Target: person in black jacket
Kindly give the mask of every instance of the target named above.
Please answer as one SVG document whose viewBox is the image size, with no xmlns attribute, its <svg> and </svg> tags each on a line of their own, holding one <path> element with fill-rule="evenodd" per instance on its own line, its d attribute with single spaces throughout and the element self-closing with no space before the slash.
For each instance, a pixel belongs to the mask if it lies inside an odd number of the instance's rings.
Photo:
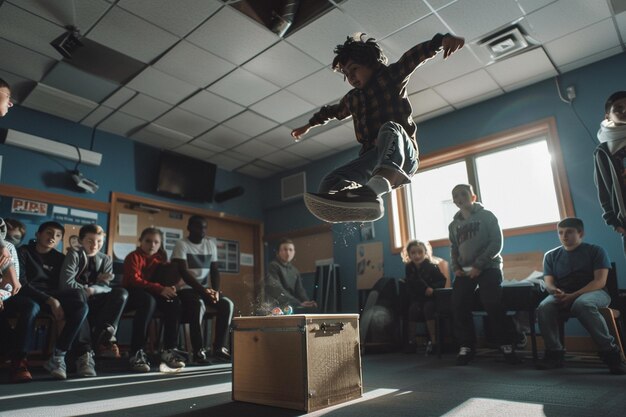
<svg viewBox="0 0 626 417">
<path fill-rule="evenodd" d="M 65 356 L 70 349 L 88 313 L 87 297 L 85 291 L 80 289 L 59 290 L 59 276 L 64 259 L 64 255 L 55 248 L 62 239 L 65 231 L 62 225 L 52 220 L 41 224 L 36 234 L 36 239 L 28 244 L 21 246 L 18 250 L 18 254 L 20 269 L 20 279 L 24 285 L 17 297 L 29 297 L 42 306 L 45 311 L 49 311 L 59 323 L 63 319 L 65 323 L 57 339 L 52 357 L 44 366 L 56 379 L 67 379 Z M 77 369 L 81 369 L 84 363 L 92 364 L 93 360 L 91 351 L 77 353 Z"/>
<path fill-rule="evenodd" d="M 416 324 L 420 321 L 425 321 L 430 339 L 427 349 L 427 353 L 431 352 L 433 343 L 437 343 L 435 336 L 435 323 L 434 318 L 435 308 L 433 295 L 436 288 L 444 288 L 447 283 L 447 279 L 435 263 L 430 260 L 429 243 L 411 239 L 406 245 L 402 255 L 405 265 L 405 277 L 406 287 L 404 309 L 404 321 L 407 325 L 406 331 L 407 339 L 406 353 L 416 353 Z"/>
</svg>

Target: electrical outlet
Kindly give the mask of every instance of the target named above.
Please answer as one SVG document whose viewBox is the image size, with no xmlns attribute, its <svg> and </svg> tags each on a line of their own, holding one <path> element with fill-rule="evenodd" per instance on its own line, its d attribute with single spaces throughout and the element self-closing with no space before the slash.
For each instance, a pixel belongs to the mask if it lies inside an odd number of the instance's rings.
<svg viewBox="0 0 626 417">
<path fill-rule="evenodd" d="M 569 86 L 566 90 L 568 100 L 571 101 L 572 101 L 576 98 L 576 94 L 575 87 L 573 86 Z"/>
</svg>

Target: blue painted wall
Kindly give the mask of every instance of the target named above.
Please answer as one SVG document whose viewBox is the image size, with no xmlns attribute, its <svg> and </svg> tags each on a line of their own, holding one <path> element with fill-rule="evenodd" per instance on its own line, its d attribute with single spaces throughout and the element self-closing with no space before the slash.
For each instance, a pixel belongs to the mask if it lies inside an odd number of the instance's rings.
<svg viewBox="0 0 626 417">
<path fill-rule="evenodd" d="M 262 220 L 263 214 L 260 203 L 261 197 L 260 187 L 261 181 L 247 176 L 218 169 L 215 188 L 217 192 L 241 185 L 245 191 L 243 196 L 221 203 L 193 203 L 164 197 L 151 192 L 151 184 L 156 181 L 159 150 L 107 132 L 96 131 L 93 150 L 103 154 L 102 163 L 99 167 L 81 165 L 80 169 L 86 177 L 95 180 L 101 188 L 94 194 L 88 194 L 75 189 L 66 171 L 74 169 L 75 163 L 66 159 L 56 158 L 4 144 L 0 144 L 0 153 L 3 157 L 2 170 L 0 179 L 2 183 L 100 201 L 109 201 L 111 192 L 121 192 L 173 203 L 216 211 L 252 219 Z M 5 118 L 0 119 L 0 127 L 12 129 L 49 139 L 89 149 L 91 142 L 92 129 L 57 117 L 19 106 L 14 106 Z"/>
<path fill-rule="evenodd" d="M 626 264 L 619 236 L 604 224 L 593 181 L 593 164 L 592 153 L 597 143 L 595 134 L 604 115 L 604 102 L 612 92 L 625 89 L 624 72 L 626 65 L 626 52 L 560 76 L 562 92 L 569 85 L 575 85 L 577 96 L 572 106 L 560 101 L 553 78 L 425 122 L 418 125 L 418 140 L 421 155 L 504 131 L 549 117 L 555 117 L 564 161 L 576 215 L 584 219 L 586 226 L 585 240 L 606 247 L 611 259 L 617 263 L 620 286 L 626 288 Z M 291 173 L 280 175 L 264 183 L 266 233 L 285 232 L 299 224 L 301 228 L 320 223 L 307 212 L 302 202 L 280 205 L 280 178 Z M 355 225 L 333 225 L 335 260 L 341 265 L 344 290 L 344 305 L 350 313 L 358 310 L 358 300 L 355 281 L 356 246 L 361 240 Z M 533 251 L 546 251 L 560 244 L 555 233 L 546 232 L 537 234 L 505 238 L 503 254 Z M 305 167 L 308 190 L 315 190 L 324 174 L 357 155 L 358 147 Z M 382 241 L 385 255 L 385 275 L 402 278 L 404 271 L 399 255 L 391 255 L 387 216 L 375 223 L 375 240 Z M 529 210 L 541 210 L 541 202 L 529 201 L 521 194 L 519 204 L 527 206 Z M 435 248 L 435 255 L 449 259 L 449 248 Z M 524 176 L 522 160 L 518 165 L 510 167 Z M 574 110 L 580 114 L 582 122 L 578 119 Z"/>
</svg>

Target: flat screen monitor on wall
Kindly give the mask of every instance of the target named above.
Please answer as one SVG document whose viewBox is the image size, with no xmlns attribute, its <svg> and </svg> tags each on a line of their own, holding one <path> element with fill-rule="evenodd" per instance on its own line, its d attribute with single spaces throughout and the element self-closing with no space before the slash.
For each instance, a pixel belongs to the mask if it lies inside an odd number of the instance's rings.
<svg viewBox="0 0 626 417">
<path fill-rule="evenodd" d="M 215 184 L 216 168 L 215 164 L 178 154 L 165 151 L 161 153 L 159 167 L 157 186 L 157 192 L 166 195 L 190 201 L 212 202 Z"/>
</svg>

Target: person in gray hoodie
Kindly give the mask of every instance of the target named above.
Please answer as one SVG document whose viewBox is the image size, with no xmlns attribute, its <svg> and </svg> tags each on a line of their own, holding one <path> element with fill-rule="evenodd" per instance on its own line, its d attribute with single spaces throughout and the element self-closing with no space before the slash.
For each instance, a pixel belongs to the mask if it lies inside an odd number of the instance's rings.
<svg viewBox="0 0 626 417">
<path fill-rule="evenodd" d="M 625 198 L 626 184 L 626 91 L 619 91 L 612 94 L 605 103 L 605 118 L 601 123 L 597 136 L 600 143 L 594 151 L 594 179 L 597 187 L 599 200 L 603 210 L 603 220 L 622 236 L 625 254 L 626 252 L 626 202 Z"/>
<path fill-rule="evenodd" d="M 81 289 L 85 291 L 89 306 L 88 320 L 84 322 L 77 337 L 76 344 L 85 346 L 84 351 L 91 351 L 90 347 L 95 346 L 97 356 L 120 358 L 119 348 L 115 342 L 115 334 L 129 294 L 126 289 L 119 287 L 112 288 L 110 284 L 113 277 L 112 262 L 111 258 L 100 251 L 103 245 L 105 233 L 101 226 L 90 224 L 81 227 L 79 234 L 79 240 L 82 248 L 69 250 L 64 260 L 60 273 L 60 289 Z M 85 376 L 92 376 L 96 374 L 94 370 L 85 365 Z"/>
<path fill-rule="evenodd" d="M 457 365 L 466 365 L 474 358 L 476 339 L 472 311 L 474 292 L 478 285 L 480 288 L 480 298 L 484 308 L 488 315 L 507 363 L 514 364 L 521 362 L 514 352 L 513 343 L 516 334 L 511 322 L 506 320 L 506 313 L 501 302 L 502 296 L 502 258 L 500 254 L 502 247 L 502 233 L 496 216 L 477 202 L 472 186 L 468 184 L 459 184 L 452 189 L 453 202 L 459 209 L 449 226 L 449 238 L 451 242 L 451 264 L 455 277 L 453 285 L 452 304 L 454 323 L 454 333 L 460 345 L 460 349 L 457 358 Z"/>
</svg>

